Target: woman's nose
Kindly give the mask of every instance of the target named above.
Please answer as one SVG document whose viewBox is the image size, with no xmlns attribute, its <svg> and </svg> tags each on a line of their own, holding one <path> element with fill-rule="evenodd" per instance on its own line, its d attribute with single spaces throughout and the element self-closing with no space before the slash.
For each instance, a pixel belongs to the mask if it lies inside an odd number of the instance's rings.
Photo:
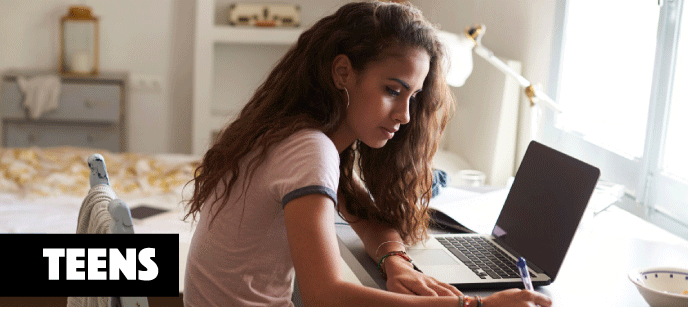
<svg viewBox="0 0 690 320">
<path fill-rule="evenodd" d="M 409 100 L 408 100 L 398 104 L 398 105 L 394 111 L 393 118 L 395 121 L 403 125 L 409 123 L 410 119 L 409 108 L 410 104 Z"/>
</svg>

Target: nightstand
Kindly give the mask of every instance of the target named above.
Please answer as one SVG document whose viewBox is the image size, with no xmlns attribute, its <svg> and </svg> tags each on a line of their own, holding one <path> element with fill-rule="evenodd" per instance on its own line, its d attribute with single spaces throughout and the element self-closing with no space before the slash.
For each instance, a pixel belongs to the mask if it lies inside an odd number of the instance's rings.
<svg viewBox="0 0 690 320">
<path fill-rule="evenodd" d="M 0 90 L 0 129 L 2 133 L 2 147 L 13 148 L 36 146 L 41 147 L 66 146 L 97 148 L 105 149 L 114 152 L 126 151 L 125 138 L 125 122 L 127 73 L 110 73 L 102 72 L 95 76 L 62 75 L 58 73 L 14 70 L 3 75 Z M 58 75 L 61 79 L 61 93 L 57 109 L 45 113 L 38 119 L 29 118 L 27 110 L 22 104 L 24 99 L 17 83 L 17 78 L 22 76 L 31 77 L 41 75 Z"/>
</svg>

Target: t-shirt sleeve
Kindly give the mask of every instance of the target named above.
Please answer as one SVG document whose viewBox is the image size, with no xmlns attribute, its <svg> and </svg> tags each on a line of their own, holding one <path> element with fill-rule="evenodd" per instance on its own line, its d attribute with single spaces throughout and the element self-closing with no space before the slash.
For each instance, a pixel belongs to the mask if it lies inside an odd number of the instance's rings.
<svg viewBox="0 0 690 320">
<path fill-rule="evenodd" d="M 273 150 L 270 165 L 269 187 L 272 195 L 284 206 L 292 200 L 308 194 L 323 194 L 330 197 L 337 206 L 337 190 L 339 178 L 339 155 L 331 140 L 323 133 L 318 131 L 304 130 L 298 132 L 287 138 Z"/>
</svg>

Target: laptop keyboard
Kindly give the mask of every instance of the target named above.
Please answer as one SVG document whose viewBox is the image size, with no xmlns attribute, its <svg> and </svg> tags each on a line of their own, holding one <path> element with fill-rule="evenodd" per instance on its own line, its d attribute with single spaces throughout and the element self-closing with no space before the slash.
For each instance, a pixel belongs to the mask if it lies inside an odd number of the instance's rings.
<svg viewBox="0 0 690 320">
<path fill-rule="evenodd" d="M 516 264 L 516 260 L 507 255 L 494 244 L 482 237 L 438 237 L 437 240 L 482 279 L 489 277 L 493 279 L 499 279 L 520 278 Z M 530 272 L 531 277 L 535 277 L 534 273 Z"/>
</svg>

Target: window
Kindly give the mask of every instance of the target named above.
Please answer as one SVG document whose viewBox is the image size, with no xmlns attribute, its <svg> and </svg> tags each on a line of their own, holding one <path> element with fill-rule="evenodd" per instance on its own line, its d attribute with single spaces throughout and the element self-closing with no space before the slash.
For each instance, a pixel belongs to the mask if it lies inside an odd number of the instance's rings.
<svg viewBox="0 0 690 320">
<path fill-rule="evenodd" d="M 557 115 L 547 112 L 542 142 L 599 167 L 602 172 L 602 179 L 625 185 L 626 195 L 622 207 L 680 236 L 687 238 L 688 206 L 688 168 L 690 164 L 688 140 L 690 97 L 690 22 L 682 0 L 578 0 L 569 2 L 558 8 L 551 73 L 550 96 L 555 97 L 564 113 Z"/>
<path fill-rule="evenodd" d="M 690 109 L 690 84 L 690 21 L 686 21 L 681 24 L 676 59 L 676 66 L 674 74 L 667 138 L 663 169 L 672 175 L 687 180 L 690 175 L 688 169 L 690 165 L 689 148 L 686 140 L 689 136 L 687 121 L 690 121 L 690 116 L 688 112 Z M 686 5 L 683 10 L 683 16 L 688 18 L 688 10 Z"/>
</svg>

